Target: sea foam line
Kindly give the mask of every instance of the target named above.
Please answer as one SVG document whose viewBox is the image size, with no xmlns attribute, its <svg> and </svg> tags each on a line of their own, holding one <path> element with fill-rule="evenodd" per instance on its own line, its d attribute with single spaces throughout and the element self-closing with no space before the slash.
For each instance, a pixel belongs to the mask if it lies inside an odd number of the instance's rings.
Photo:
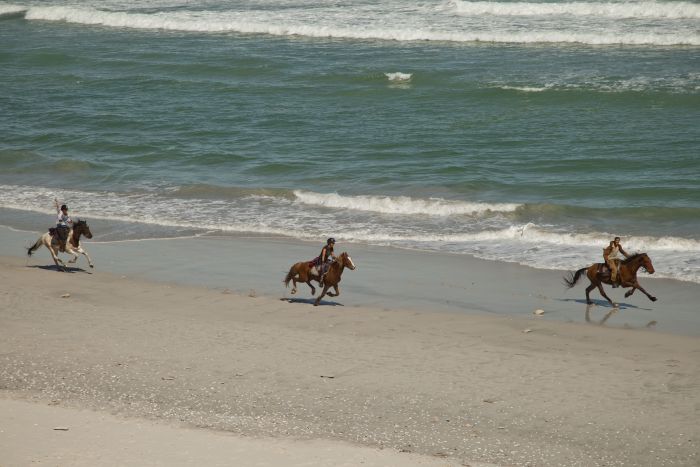
<svg viewBox="0 0 700 467">
<path fill-rule="evenodd" d="M 296 190 L 294 194 L 298 203 L 334 208 L 348 209 L 388 214 L 445 216 L 458 215 L 476 215 L 491 212 L 513 212 L 522 204 L 510 203 L 488 203 L 453 201 L 445 200 L 440 198 L 422 199 L 416 199 L 404 196 L 393 197 L 387 196 L 344 196 L 333 193 L 318 193 Z"/>
<path fill-rule="evenodd" d="M 390 28 L 382 27 L 348 27 L 310 23 L 286 23 L 282 21 L 262 21 L 249 18 L 243 18 L 239 15 L 216 12 L 163 12 L 151 14 L 112 12 L 88 8 L 54 6 L 50 7 L 31 7 L 25 14 L 26 20 L 62 21 L 81 24 L 124 28 L 166 30 L 189 32 L 210 32 L 214 33 L 231 32 L 250 34 L 266 34 L 280 36 L 297 36 L 367 40 L 416 41 L 437 41 L 467 43 L 475 42 L 496 43 L 578 43 L 594 45 L 654 45 L 661 46 L 684 45 L 700 45 L 700 36 L 691 32 L 682 33 L 672 32 L 661 33 L 649 32 L 590 32 L 529 30 L 525 31 L 435 31 L 431 29 L 410 26 Z"/>
<path fill-rule="evenodd" d="M 0 4 L 0 17 L 7 16 L 12 16 L 21 14 L 27 12 L 27 7 L 11 4 Z"/>
<path fill-rule="evenodd" d="M 613 3 L 609 2 L 535 3 L 531 2 L 485 2 L 481 1 L 473 2 L 457 0 L 454 3 L 454 8 L 457 14 L 466 16 L 477 15 L 516 16 L 546 16 L 557 15 L 580 16 L 590 16 L 623 19 L 627 18 L 694 19 L 700 18 L 700 5 L 688 2 L 634 2 Z"/>
<path fill-rule="evenodd" d="M 334 220 L 352 218 L 346 210 L 360 206 L 378 213 L 388 212 L 431 213 L 442 210 L 440 216 L 455 213 L 473 213 L 470 203 L 447 203 L 443 200 L 415 200 L 399 197 L 347 197 L 317 193 L 299 192 L 296 196 L 307 197 L 311 204 L 274 197 L 258 200 L 247 197 L 234 201 L 164 198 L 152 193 L 134 194 L 106 192 L 85 192 L 34 187 L 0 185 L 0 207 L 47 214 L 47 226 L 56 214 L 50 207 L 55 196 L 68 201 L 74 213 L 86 218 L 207 231 L 275 235 L 308 240 L 316 239 L 318 233 L 317 229 L 309 229 L 309 221 L 320 217 L 316 207 L 332 205 L 337 211 L 324 215 L 329 225 L 335 225 L 334 236 L 340 240 L 423 249 L 477 254 L 482 247 L 495 248 L 502 260 L 507 249 L 513 258 L 520 258 L 533 248 L 538 248 L 536 256 L 542 256 L 541 251 L 550 251 L 554 258 L 573 249 L 585 248 L 598 251 L 610 240 L 611 234 L 603 232 L 573 233 L 531 223 L 491 229 L 483 227 L 477 230 L 463 232 L 417 231 L 410 219 L 397 225 L 384 223 L 378 216 L 359 222 L 352 222 L 341 228 Z M 623 236 L 626 248 L 630 251 L 663 252 L 692 259 L 700 256 L 700 241 L 692 238 L 637 236 Z M 194 203 L 199 207 L 194 212 L 187 209 Z M 184 218 L 182 212 L 191 212 Z"/>
</svg>

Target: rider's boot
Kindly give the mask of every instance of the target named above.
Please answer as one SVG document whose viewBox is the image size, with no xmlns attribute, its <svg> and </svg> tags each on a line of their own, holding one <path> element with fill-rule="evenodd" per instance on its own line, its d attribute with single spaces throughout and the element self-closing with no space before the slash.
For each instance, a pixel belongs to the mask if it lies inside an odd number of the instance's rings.
<svg viewBox="0 0 700 467">
<path fill-rule="evenodd" d="M 615 276 L 611 276 L 611 280 L 612 288 L 618 288 L 619 286 L 619 281 L 617 275 Z"/>
</svg>

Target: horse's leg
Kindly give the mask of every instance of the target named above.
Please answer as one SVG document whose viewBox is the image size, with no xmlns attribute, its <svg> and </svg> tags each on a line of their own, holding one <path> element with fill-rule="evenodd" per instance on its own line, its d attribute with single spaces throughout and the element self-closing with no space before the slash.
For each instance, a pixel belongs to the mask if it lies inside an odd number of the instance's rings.
<svg viewBox="0 0 700 467">
<path fill-rule="evenodd" d="M 311 280 L 313 279 L 309 278 L 306 282 L 311 289 L 311 294 L 312 296 L 315 295 L 315 291 L 316 291 L 315 287 L 312 285 Z"/>
<path fill-rule="evenodd" d="M 598 282 L 597 285 L 599 291 L 602 296 L 608 300 L 613 307 L 615 307 L 617 306 L 607 295 L 604 291 L 603 287 L 601 282 Z"/>
<path fill-rule="evenodd" d="M 94 268 L 94 266 L 88 254 L 82 247 L 78 247 L 75 251 L 85 256 L 85 257 L 88 262 L 90 268 Z"/>
<path fill-rule="evenodd" d="M 590 298 L 590 293 L 596 286 L 596 285 L 592 280 L 591 283 L 585 290 L 586 294 L 586 300 L 588 305 L 594 304 L 593 303 L 593 302 Z"/>
<path fill-rule="evenodd" d="M 328 295 L 332 297 L 336 297 L 340 294 L 339 290 L 339 286 L 337 284 L 333 286 L 334 290 L 335 290 L 335 294 L 328 292 Z"/>
<path fill-rule="evenodd" d="M 67 254 L 73 255 L 73 258 L 67 262 L 71 264 L 77 263 L 78 257 L 77 251 L 71 248 L 67 248 L 66 251 Z"/>
<path fill-rule="evenodd" d="M 66 264 L 59 258 L 57 254 L 54 250 L 50 243 L 46 244 L 45 242 L 45 244 L 51 255 L 53 259 L 57 269 L 60 272 L 65 271 Z"/>
<path fill-rule="evenodd" d="M 330 286 L 325 284 L 321 293 L 317 298 L 314 304 L 314 306 L 318 306 L 321 300 L 326 294 Z"/>
<path fill-rule="evenodd" d="M 297 284 L 296 277 L 292 277 L 293 289 L 292 287 L 291 294 L 293 295 L 297 293 Z"/>
<path fill-rule="evenodd" d="M 649 294 L 638 282 L 639 281 L 635 281 L 634 287 L 635 289 L 639 289 L 641 291 L 652 301 L 656 301 L 657 299 L 656 297 Z"/>
<path fill-rule="evenodd" d="M 633 284 L 632 286 L 632 289 L 626 292 L 624 296 L 626 298 L 630 297 L 634 292 L 635 292 L 636 288 Z"/>
</svg>

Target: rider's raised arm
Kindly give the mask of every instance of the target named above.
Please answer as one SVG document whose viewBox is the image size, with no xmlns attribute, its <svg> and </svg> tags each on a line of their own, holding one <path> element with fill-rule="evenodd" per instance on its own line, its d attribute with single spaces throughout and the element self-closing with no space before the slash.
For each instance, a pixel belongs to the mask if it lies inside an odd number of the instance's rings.
<svg viewBox="0 0 700 467">
<path fill-rule="evenodd" d="M 619 247 L 619 251 L 626 257 L 624 258 L 629 258 L 630 256 L 629 254 L 625 252 L 621 245 Z"/>
<path fill-rule="evenodd" d="M 55 206 L 57 214 L 58 212 L 59 214 L 60 210 L 59 203 L 57 198 L 54 198 Z"/>
</svg>

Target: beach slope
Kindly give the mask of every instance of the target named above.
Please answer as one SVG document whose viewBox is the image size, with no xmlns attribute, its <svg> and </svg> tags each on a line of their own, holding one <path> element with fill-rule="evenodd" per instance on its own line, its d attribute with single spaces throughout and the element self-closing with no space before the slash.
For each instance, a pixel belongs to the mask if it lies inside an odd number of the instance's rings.
<svg viewBox="0 0 700 467">
<path fill-rule="evenodd" d="M 700 342 L 697 338 L 644 330 L 629 330 L 508 316 L 335 306 L 313 307 L 307 303 L 244 295 L 199 287 L 137 280 L 101 272 L 58 273 L 48 267 L 27 267 L 23 259 L 0 258 L 0 385 L 3 463 L 22 465 L 33 459 L 34 445 L 42 445 L 44 459 L 55 463 L 60 456 L 95 453 L 102 444 L 104 456 L 119 456 L 116 445 L 139 442 L 133 427 L 145 430 L 144 437 L 225 449 L 238 449 L 265 465 L 274 465 L 274 454 L 296 446 L 315 453 L 361 445 L 372 449 L 335 461 L 301 455 L 299 465 L 358 465 L 362 456 L 382 447 L 393 456 L 419 454 L 433 458 L 410 457 L 418 465 L 494 463 L 501 465 L 697 465 L 700 431 L 697 423 L 700 404 Z M 366 459 L 369 465 L 408 465 L 409 458 Z M 95 436 L 74 437 L 82 425 Z M 46 431 L 42 436 L 28 436 L 33 429 Z M 67 445 L 50 440 L 62 434 Z M 70 431 L 54 434 L 64 424 Z M 162 451 L 160 461 L 167 461 L 168 452 Z"/>
</svg>

